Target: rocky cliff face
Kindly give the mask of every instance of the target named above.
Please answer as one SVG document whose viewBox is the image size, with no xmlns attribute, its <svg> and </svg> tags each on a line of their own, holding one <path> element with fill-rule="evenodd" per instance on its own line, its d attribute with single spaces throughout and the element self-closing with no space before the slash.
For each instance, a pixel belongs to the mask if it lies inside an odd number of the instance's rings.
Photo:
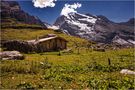
<svg viewBox="0 0 135 90">
<path fill-rule="evenodd" d="M 95 16 L 90 14 L 86 14 L 74 13 L 69 13 L 68 16 L 62 16 L 58 17 L 58 18 L 54 24 L 54 25 L 59 27 L 64 33 L 71 35 L 76 36 L 90 40 L 97 42 L 104 43 L 114 43 L 113 41 L 114 39 L 116 44 L 117 43 L 124 45 L 126 43 L 122 43 L 123 41 L 134 44 L 132 43 L 134 43 L 134 19 L 131 19 L 127 22 L 120 23 L 116 23 L 112 21 L 111 21 L 104 16 L 100 15 L 99 16 Z M 118 39 L 118 43 L 117 41 L 116 39 Z M 118 36 L 117 37 L 117 38 L 114 37 Z M 120 41 L 121 39 L 122 41 Z"/>
<path fill-rule="evenodd" d="M 3 23 L 18 24 L 22 23 L 23 24 L 28 24 L 41 25 L 42 27 L 46 28 L 46 27 L 41 20 L 37 17 L 29 15 L 29 14 L 22 10 L 18 3 L 15 1 L 1 1 L 1 22 Z"/>
</svg>

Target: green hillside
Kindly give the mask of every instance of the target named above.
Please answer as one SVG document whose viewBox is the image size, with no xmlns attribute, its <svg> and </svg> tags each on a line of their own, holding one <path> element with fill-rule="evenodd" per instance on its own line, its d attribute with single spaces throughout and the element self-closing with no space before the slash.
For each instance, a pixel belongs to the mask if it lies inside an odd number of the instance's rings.
<svg viewBox="0 0 135 90">
<path fill-rule="evenodd" d="M 91 43 L 83 39 L 77 38 L 78 37 L 69 36 L 65 34 L 51 30 L 44 30 L 22 29 L 14 29 L 8 28 L 10 29 L 3 29 L 1 30 L 2 34 L 2 40 L 26 40 L 35 39 L 36 37 L 40 37 L 47 34 L 55 34 L 64 38 L 69 41 L 68 43 L 68 47 L 73 51 L 71 52 L 66 52 L 62 51 L 58 52 L 50 52 L 38 53 L 24 54 L 26 59 L 22 60 L 2 60 L 0 65 L 1 71 L 1 82 L 0 84 L 2 89 L 18 89 L 22 88 L 33 89 L 60 89 L 58 90 L 65 89 L 88 89 L 86 90 L 97 89 L 103 90 L 118 89 L 124 90 L 129 89 L 133 89 L 135 88 L 134 77 L 133 75 L 126 75 L 120 74 L 121 70 L 126 68 L 127 69 L 133 70 L 135 69 L 134 56 L 134 49 L 130 48 L 128 49 L 112 50 L 108 50 L 104 52 L 94 51 L 92 49 L 85 47 L 87 44 L 91 44 Z M 76 43 L 80 46 L 76 49 L 75 44 Z M 110 66 L 108 61 L 110 58 Z M 79 47 L 79 52 L 78 54 L 78 49 Z"/>
<path fill-rule="evenodd" d="M 10 29 L 3 29 L 1 30 L 2 34 L 1 33 L 2 40 L 27 40 L 36 39 L 37 37 L 41 37 L 48 34 L 56 34 L 56 35 L 64 38 L 69 41 L 68 46 L 72 46 L 73 44 L 73 42 L 83 43 L 84 42 L 89 42 L 87 40 L 78 38 L 79 37 L 75 37 L 64 34 L 63 33 L 52 30 L 44 30 L 38 29 L 40 30 L 35 29 L 37 30 L 33 29 L 14 29 L 8 28 Z"/>
</svg>

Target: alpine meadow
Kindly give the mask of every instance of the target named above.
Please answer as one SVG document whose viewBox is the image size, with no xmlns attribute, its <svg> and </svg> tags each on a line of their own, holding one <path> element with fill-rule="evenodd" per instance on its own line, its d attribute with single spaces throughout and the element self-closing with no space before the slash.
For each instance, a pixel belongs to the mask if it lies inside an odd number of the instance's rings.
<svg viewBox="0 0 135 90">
<path fill-rule="evenodd" d="M 67 0 L 63 1 L 59 0 L 31 0 L 27 1 L 15 0 L 11 1 L 5 0 L 1 0 L 1 33 L 0 56 L 1 60 L 0 67 L 0 89 L 4 90 L 7 89 L 23 89 L 46 90 L 50 89 L 59 90 L 100 90 L 135 90 L 135 56 L 134 48 L 135 42 L 134 37 L 135 39 L 134 30 L 135 32 L 134 20 L 134 1 L 108 1 L 110 0 L 103 1 L 81 0 L 73 1 Z"/>
</svg>

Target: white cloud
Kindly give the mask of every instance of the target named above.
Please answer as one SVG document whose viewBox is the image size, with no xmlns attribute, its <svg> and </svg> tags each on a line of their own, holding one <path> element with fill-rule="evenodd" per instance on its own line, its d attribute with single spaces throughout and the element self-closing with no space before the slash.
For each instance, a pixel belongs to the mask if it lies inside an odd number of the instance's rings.
<svg viewBox="0 0 135 90">
<path fill-rule="evenodd" d="M 54 2 L 58 0 L 32 0 L 32 2 L 33 2 L 35 7 L 43 8 L 48 7 L 54 7 L 55 5 L 55 3 Z"/>
<path fill-rule="evenodd" d="M 65 4 L 65 6 L 63 8 L 61 12 L 61 15 L 63 15 L 67 16 L 69 12 L 70 13 L 73 12 L 77 12 L 76 9 L 81 7 L 82 5 L 79 3 L 75 3 L 71 5 L 69 4 Z"/>
</svg>

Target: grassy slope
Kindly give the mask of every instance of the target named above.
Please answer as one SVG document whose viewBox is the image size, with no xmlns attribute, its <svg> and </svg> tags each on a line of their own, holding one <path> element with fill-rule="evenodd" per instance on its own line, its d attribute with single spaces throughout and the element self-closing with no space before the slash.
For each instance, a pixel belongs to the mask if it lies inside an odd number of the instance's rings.
<svg viewBox="0 0 135 90">
<path fill-rule="evenodd" d="M 58 52 L 50 52 L 35 54 L 25 54 L 26 57 L 25 60 L 9 61 L 1 61 L 1 72 L 2 70 L 1 77 L 2 84 L 1 87 L 4 88 L 54 88 L 58 89 L 65 88 L 84 88 L 82 89 L 91 88 L 95 88 L 106 89 L 109 87 L 115 89 L 122 88 L 122 89 L 135 87 L 133 79 L 135 78 L 131 75 L 122 75 L 118 72 L 123 68 L 135 69 L 134 68 L 134 50 L 132 49 L 124 49 L 115 51 L 111 50 L 104 52 L 99 52 L 88 50 L 90 51 L 86 51 L 86 48 L 81 48 L 81 50 L 80 54 L 77 54 L 77 50 L 73 48 L 73 46 L 74 45 L 72 41 L 78 42 L 81 43 L 87 42 L 86 40 L 78 38 L 55 32 L 51 30 L 25 30 L 5 29 L 3 30 L 2 31 L 2 39 L 8 40 L 11 39 L 17 39 L 24 40 L 33 39 L 37 37 L 37 36 L 41 36 L 50 33 L 54 33 L 68 40 L 69 41 L 68 46 L 68 47 L 73 49 L 73 53 L 68 54 L 64 54 L 63 52 L 61 56 L 58 56 Z M 108 70 L 109 65 L 108 64 L 108 58 L 112 59 L 111 60 L 111 64 L 110 68 L 113 68 Z"/>
<path fill-rule="evenodd" d="M 1 30 L 2 34 L 2 37 L 1 35 L 3 41 L 4 40 L 27 40 L 36 39 L 34 38 L 38 37 L 48 34 L 55 34 L 68 40 L 69 41 L 68 46 L 71 47 L 69 46 L 73 45 L 73 41 L 81 43 L 84 42 L 88 42 L 86 40 L 71 36 L 69 36 L 65 34 L 57 32 L 55 32 L 52 30 L 40 30 L 26 29 L 18 29 L 20 30 L 14 29 L 3 29 Z"/>
<path fill-rule="evenodd" d="M 2 18 L 1 21 L 1 28 L 13 28 L 17 29 L 26 28 L 24 29 L 28 28 L 32 28 L 35 29 L 33 28 L 38 29 L 42 29 L 43 27 L 43 26 L 36 24 L 26 24 L 22 22 L 24 21 L 18 21 L 14 18 Z"/>
</svg>

